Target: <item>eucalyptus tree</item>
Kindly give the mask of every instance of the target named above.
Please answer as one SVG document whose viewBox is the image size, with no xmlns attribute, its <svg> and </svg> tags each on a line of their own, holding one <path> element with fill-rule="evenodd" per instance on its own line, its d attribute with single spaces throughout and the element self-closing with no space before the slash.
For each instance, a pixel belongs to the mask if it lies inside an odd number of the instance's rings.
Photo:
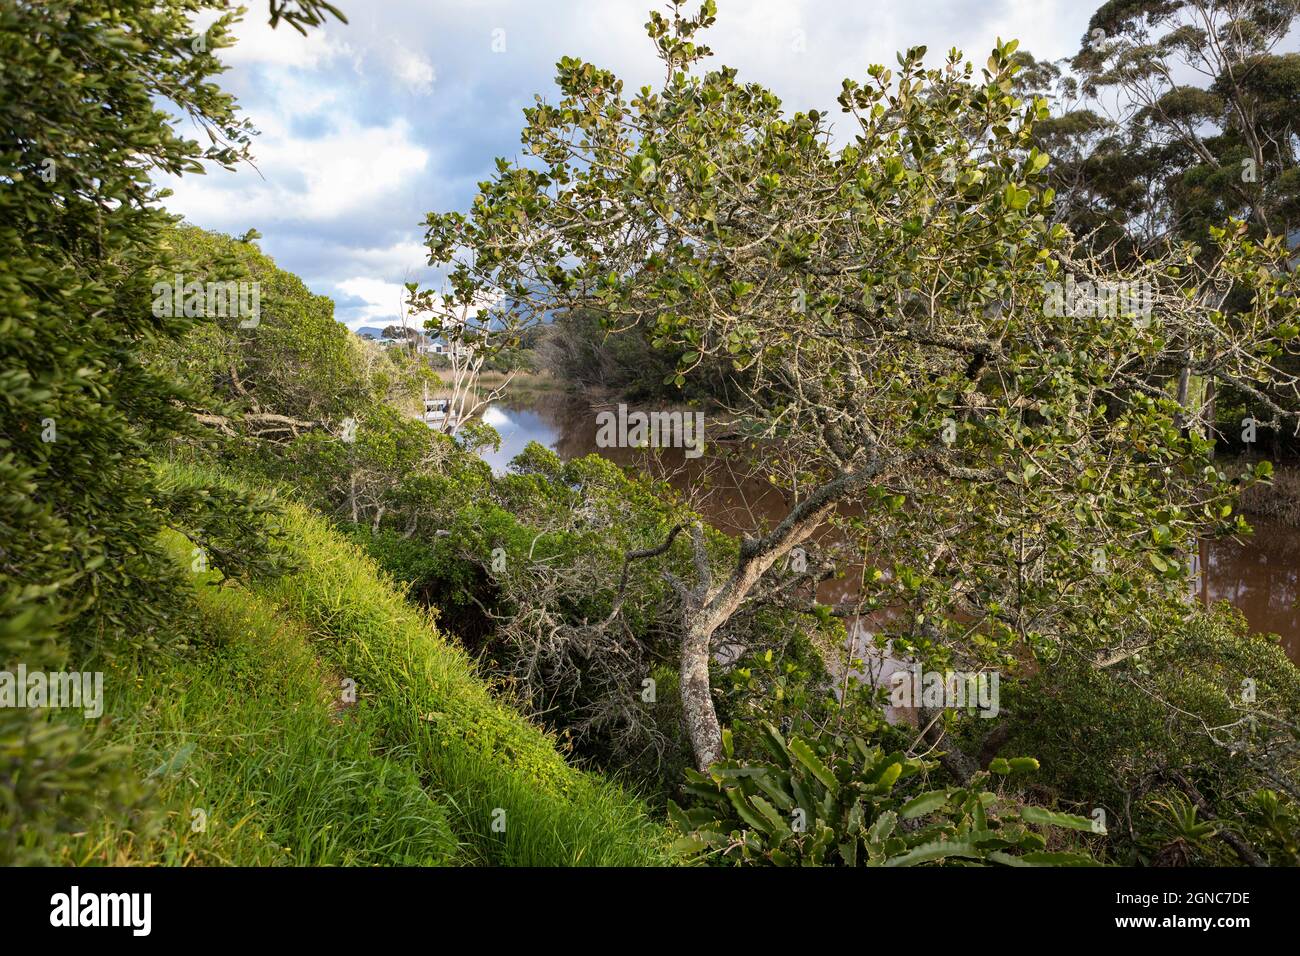
<svg viewBox="0 0 1300 956">
<path fill-rule="evenodd" d="M 1088 256 L 1053 217 L 1048 157 L 1033 147 L 1034 124 L 1047 116 L 1047 103 L 1015 96 L 1016 42 L 999 43 L 980 69 L 954 51 L 929 68 L 923 46 L 899 55 L 897 72 L 878 65 L 842 83 L 840 125 L 816 109 L 786 114 L 777 96 L 725 66 L 706 71 L 700 32 L 715 20 L 715 4 L 706 0 L 692 16 L 677 2 L 646 25 L 664 67 L 663 82 L 628 95 L 614 73 L 570 57 L 558 62 L 559 100 L 526 109 L 521 161 L 499 160 L 468 211 L 429 215 L 430 261 L 449 264 L 448 308 L 494 299 L 518 322 L 537 321 L 553 309 L 595 309 L 613 330 L 645 322 L 660 347 L 681 352 L 671 380 L 682 385 L 702 363 L 725 355 L 746 382 L 721 411 L 790 501 L 783 520 L 745 533 L 734 565 L 710 562 L 697 527 L 692 548 L 660 549 L 680 607 L 680 676 L 687 729 L 701 769 L 718 760 L 722 737 L 709 689 L 716 632 L 748 601 L 776 600 L 816 567 L 785 560 L 831 523 L 862 571 L 853 612 L 874 613 L 895 652 L 938 663 L 1010 668 L 1030 650 L 1043 661 L 1071 653 L 1102 667 L 1130 657 L 1185 613 L 1183 546 L 1194 537 L 1237 528 L 1231 482 L 1210 463 L 1207 442 L 1176 427 L 1177 404 L 1167 372 L 1176 356 L 1195 355 L 1198 368 L 1261 395 L 1263 381 L 1296 393 L 1295 379 L 1278 382 L 1274 359 L 1295 347 L 1297 282 L 1278 240 L 1251 241 L 1240 222 L 1215 230 L 1213 254 L 1177 246 L 1127 267 Z M 1218 306 L 1230 291 L 1250 302 L 1230 323 Z"/>
<path fill-rule="evenodd" d="M 1284 233 L 1300 224 L 1300 109 L 1300 53 L 1279 51 L 1300 16 L 1298 0 L 1142 0 L 1122 3 L 1111 0 L 1095 10 L 1072 64 L 1094 101 L 1108 100 L 1126 141 L 1109 143 L 1108 155 L 1146 163 L 1158 171 L 1165 188 L 1148 195 L 1166 228 L 1201 241 L 1228 215 L 1245 217 L 1257 230 Z"/>
<path fill-rule="evenodd" d="M 1300 13 L 1297 0 L 1141 0 L 1135 3 L 1104 3 L 1092 14 L 1080 49 L 1071 62 L 1092 105 L 1107 104 L 1111 133 L 1098 140 L 1084 162 L 1094 199 L 1092 215 L 1107 226 L 1097 238 L 1139 252 L 1152 237 L 1170 233 L 1204 244 L 1209 230 L 1230 215 L 1244 218 L 1255 232 L 1293 236 L 1300 221 L 1300 110 L 1300 54 L 1283 50 Z M 1182 393 L 1199 399 L 1201 418 L 1214 428 L 1220 381 L 1199 379 L 1185 362 L 1181 372 Z M 1229 385 L 1225 405 L 1244 404 L 1253 417 L 1256 403 Z"/>
</svg>

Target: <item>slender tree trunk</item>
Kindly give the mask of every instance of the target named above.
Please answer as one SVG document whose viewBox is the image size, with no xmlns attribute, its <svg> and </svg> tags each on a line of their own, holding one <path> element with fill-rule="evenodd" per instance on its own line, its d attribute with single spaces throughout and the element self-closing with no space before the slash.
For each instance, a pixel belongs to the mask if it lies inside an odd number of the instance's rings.
<svg viewBox="0 0 1300 956">
<path fill-rule="evenodd" d="M 692 530 L 698 585 L 688 592 L 682 587 L 684 632 L 681 651 L 680 673 L 683 716 L 698 770 L 705 771 L 722 757 L 722 733 L 712 699 L 709 675 L 711 637 L 741 606 L 758 580 L 788 551 L 808 538 L 841 500 L 868 482 L 881 468 L 875 459 L 859 471 L 843 472 L 797 504 L 777 527 L 760 539 L 744 538 L 737 564 L 723 585 L 714 590 L 702 533 L 698 526 Z"/>
<path fill-rule="evenodd" d="M 1188 416 L 1186 412 L 1189 394 L 1190 378 L 1190 364 L 1184 364 L 1180 372 L 1177 389 L 1176 400 L 1179 407 L 1179 411 L 1176 416 L 1175 425 L 1180 431 L 1188 426 Z"/>
<path fill-rule="evenodd" d="M 1211 442 L 1217 444 L 1216 413 L 1216 383 L 1214 378 L 1210 377 L 1206 384 L 1206 392 L 1204 417 L 1206 424 L 1206 435 Z M 1211 458 L 1215 457 L 1216 448 L 1212 445 L 1210 452 Z"/>
<path fill-rule="evenodd" d="M 683 714 L 698 769 L 705 771 L 722 757 L 721 730 L 712 699 L 709 674 L 711 637 L 741 606 L 755 584 L 778 557 L 807 536 L 820 521 L 823 513 L 809 518 L 771 552 L 743 554 L 737 567 L 722 587 L 715 591 L 700 587 L 693 595 L 701 602 L 692 608 L 688 607 L 680 667 Z"/>
<path fill-rule="evenodd" d="M 698 768 L 703 771 L 723 757 L 721 729 L 712 698 L 709 672 L 710 658 L 710 634 L 697 624 L 689 626 L 683 641 L 680 666 L 680 687 L 685 725 Z"/>
</svg>

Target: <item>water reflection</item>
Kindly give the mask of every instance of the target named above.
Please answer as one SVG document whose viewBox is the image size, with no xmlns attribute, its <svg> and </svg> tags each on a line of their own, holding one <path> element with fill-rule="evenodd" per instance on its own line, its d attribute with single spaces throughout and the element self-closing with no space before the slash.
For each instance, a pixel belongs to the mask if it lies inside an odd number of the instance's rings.
<svg viewBox="0 0 1300 956">
<path fill-rule="evenodd" d="M 482 417 L 484 422 L 492 426 L 502 436 L 499 450 L 484 449 L 482 456 L 496 474 L 503 474 L 511 461 L 523 451 L 531 441 L 536 441 L 546 447 L 556 449 L 562 430 L 552 416 L 543 417 L 543 413 L 534 409 L 507 407 L 493 402 L 484 411 Z M 566 458 L 574 456 L 561 454 Z"/>
<path fill-rule="evenodd" d="M 553 450 L 565 460 L 595 452 L 621 465 L 635 465 L 667 479 L 719 528 L 733 533 L 754 527 L 760 518 L 784 515 L 788 505 L 772 486 L 736 472 L 728 461 L 707 455 L 694 461 L 671 449 L 650 453 L 640 449 L 596 448 L 595 408 L 562 394 L 549 394 L 530 401 L 526 407 L 507 402 L 490 405 L 482 417 L 502 435 L 501 450 L 482 454 L 496 473 L 504 473 L 510 461 L 533 440 Z M 1201 544 L 1202 599 L 1227 600 L 1243 611 L 1254 630 L 1279 634 L 1290 658 L 1300 664 L 1300 614 L 1295 605 L 1300 592 L 1300 532 L 1280 524 L 1255 521 L 1256 534 L 1242 541 L 1222 540 Z M 839 592 L 852 586 L 852 581 L 842 579 L 824 584 L 818 597 L 825 602 L 844 599 Z"/>
<path fill-rule="evenodd" d="M 1201 563 L 1206 570 L 1203 595 L 1213 601 L 1226 600 L 1242 610 L 1255 630 L 1279 634 L 1292 661 L 1300 662 L 1300 611 L 1296 607 L 1300 569 L 1300 533 L 1284 525 L 1255 520 L 1255 534 L 1239 543 L 1229 540 L 1201 542 Z"/>
</svg>

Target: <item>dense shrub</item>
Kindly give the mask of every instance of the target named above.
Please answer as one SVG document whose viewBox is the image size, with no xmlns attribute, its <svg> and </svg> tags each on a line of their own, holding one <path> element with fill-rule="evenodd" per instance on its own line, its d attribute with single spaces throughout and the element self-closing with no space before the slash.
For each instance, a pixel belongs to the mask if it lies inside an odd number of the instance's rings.
<svg viewBox="0 0 1300 956">
<path fill-rule="evenodd" d="M 1183 629 L 1166 633 L 1138 655 L 1105 669 L 1067 655 L 1023 682 L 1004 685 L 1004 705 L 1013 729 L 1007 746 L 1041 757 L 1046 768 L 1037 783 L 1088 816 L 1098 807 L 1105 811 L 1113 852 L 1121 861 L 1238 864 L 1254 855 L 1274 865 L 1298 863 L 1296 834 L 1300 832 L 1300 674 L 1275 639 L 1250 633 L 1241 614 L 1225 606 L 1194 615 Z M 1191 827 L 1191 815 L 1208 829 Z"/>
<path fill-rule="evenodd" d="M 723 736 L 728 758 L 712 766 L 707 774 L 688 770 L 690 810 L 670 806 L 670 818 L 683 835 L 676 846 L 713 862 L 752 865 L 910 866 L 931 863 L 978 863 L 1012 865 L 1086 865 L 1093 862 L 1086 853 L 1047 849 L 1047 837 L 1036 828 L 1090 831 L 1091 820 L 1022 804 L 1011 795 L 979 789 L 991 779 L 983 773 L 966 788 L 923 789 L 932 763 L 854 736 L 826 733 L 807 739 L 784 735 L 766 721 L 760 726 L 767 759 L 735 760 L 730 735 Z M 996 778 L 1037 770 L 1036 760 L 999 760 L 993 769 Z"/>
<path fill-rule="evenodd" d="M 210 26 L 205 44 L 195 44 L 190 15 L 202 8 L 226 11 L 226 0 L 127 0 L 110 4 L 52 0 L 0 5 L 0 185 L 0 665 L 52 671 L 130 646 L 151 650 L 173 633 L 166 621 L 183 596 L 156 541 L 162 526 L 178 518 L 147 464 L 149 442 L 194 427 L 181 386 L 141 362 L 142 349 L 181 334 L 196 318 L 153 313 L 152 284 L 179 266 L 159 240 L 170 223 L 150 174 L 200 172 L 205 162 L 228 167 L 246 154 L 250 128 L 211 78 L 223 69 L 216 53 L 229 43 L 230 14 Z M 79 816 L 88 779 L 105 765 L 73 726 L 25 709 L 4 708 L 0 718 L 0 861 L 26 858 L 14 835 L 45 833 Z M 188 115 L 213 135 L 207 149 L 179 134 L 164 108 Z M 203 496 L 191 495 L 180 519 L 202 521 Z M 252 541 L 241 553 L 257 556 Z"/>
</svg>

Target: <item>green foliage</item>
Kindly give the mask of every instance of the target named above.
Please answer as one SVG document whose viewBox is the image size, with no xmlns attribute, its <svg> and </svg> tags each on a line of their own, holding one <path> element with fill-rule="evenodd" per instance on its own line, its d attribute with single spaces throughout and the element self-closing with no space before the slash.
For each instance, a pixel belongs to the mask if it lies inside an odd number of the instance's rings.
<svg viewBox="0 0 1300 956">
<path fill-rule="evenodd" d="M 1132 657 L 1103 669 L 1073 656 L 1057 661 L 1031 678 L 1002 684 L 1003 700 L 1012 727 L 1007 746 L 1041 755 L 1046 766 L 1038 783 L 1062 801 L 1091 814 L 1096 807 L 1106 812 L 1112 853 L 1123 861 L 1148 862 L 1166 857 L 1175 841 L 1185 862 L 1220 865 L 1243 862 L 1225 840 L 1190 839 L 1188 800 L 1204 799 L 1200 823 L 1234 831 L 1274 866 L 1300 864 L 1293 833 L 1283 836 L 1300 817 L 1296 796 L 1300 783 L 1300 673 L 1274 639 L 1250 633 L 1240 613 L 1222 605 L 1170 630 Z"/>
<path fill-rule="evenodd" d="M 1119 98 L 1125 121 L 1086 150 L 1075 168 L 1104 212 L 1115 214 L 1112 221 L 1136 235 L 1160 228 L 1204 242 L 1210 228 L 1233 216 L 1249 220 L 1258 234 L 1281 233 L 1296 223 L 1300 200 L 1295 174 L 1297 121 L 1294 105 L 1300 86 L 1300 54 L 1274 51 L 1293 28 L 1300 10 L 1291 2 L 1160 2 L 1104 3 L 1092 14 L 1081 48 L 1072 61 L 1087 95 Z M 1146 193 L 1133 207 L 1107 207 L 1106 199 L 1124 189 L 1126 176 L 1129 196 Z M 1197 75 L 1208 78 L 1205 86 L 1194 85 Z"/>
<path fill-rule="evenodd" d="M 604 766 L 619 766 L 656 785 L 671 779 L 659 764 L 672 764 L 680 747 L 680 730 L 668 688 L 652 707 L 638 702 L 645 681 L 657 669 L 674 662 L 670 590 L 653 562 L 632 562 L 625 583 L 621 574 L 625 554 L 663 540 L 672 526 L 688 515 L 666 487 L 630 475 L 595 455 L 562 463 L 555 454 L 534 443 L 516 458 L 508 474 L 490 480 L 480 461 L 461 451 L 441 459 L 436 492 L 419 498 L 420 507 L 436 511 L 423 525 L 438 527 L 437 535 L 404 538 L 397 533 L 412 512 L 398 508 L 385 518 L 392 524 L 359 536 L 368 549 L 426 605 L 434 607 L 459 637 L 510 690 L 518 704 L 570 739 L 578 755 Z M 725 548 L 722 537 L 713 535 L 714 547 Z"/>
<path fill-rule="evenodd" d="M 270 0 L 270 21 L 273 28 L 279 22 L 286 22 L 301 34 L 306 35 L 307 27 L 314 27 L 324 24 L 329 16 L 347 24 L 347 19 L 338 8 L 325 0 Z"/>
<path fill-rule="evenodd" d="M 710 358 L 704 361 L 681 386 L 675 382 L 675 372 L 688 348 L 655 342 L 652 330 L 641 322 L 625 328 L 610 321 L 602 321 L 600 313 L 588 308 L 562 312 L 542 331 L 544 346 L 541 350 L 542 360 L 557 379 L 576 385 L 614 390 L 631 401 L 646 401 L 657 398 L 675 402 L 724 398 L 732 381 L 749 377 L 734 368 L 729 358 Z"/>
<path fill-rule="evenodd" d="M 131 0 L 111 4 L 55 0 L 0 5 L 0 164 L 0 580 L 0 665 L 53 670 L 128 646 L 151 649 L 178 632 L 168 627 L 169 612 L 184 603 L 174 572 L 157 545 L 159 530 L 171 519 L 168 496 L 156 485 L 146 457 L 150 441 L 196 428 L 184 410 L 185 390 L 140 362 L 140 351 L 184 333 L 194 318 L 153 314 L 151 288 L 157 275 L 172 272 L 173 262 L 158 240 L 170 223 L 150 174 L 202 172 L 205 163 L 229 167 L 246 155 L 252 127 L 238 117 L 233 100 L 210 80 L 223 69 L 217 51 L 230 44 L 231 15 L 224 0 Z M 73 727 L 26 710 L 6 708 L 0 717 L 0 832 L 38 836 L 71 824 L 85 803 L 80 795 L 107 762 Z M 206 148 L 183 136 L 170 122 L 169 110 L 189 116 L 211 135 Z M 199 43 L 190 16 L 204 8 L 222 12 Z M 0 842 L 0 863 L 18 851 L 12 835 Z"/>
<path fill-rule="evenodd" d="M 855 679 L 835 685 L 825 662 L 831 656 L 815 645 L 808 633 L 816 634 L 833 654 L 846 638 L 842 630 L 828 627 L 821 633 L 802 621 L 792 628 L 788 617 L 763 611 L 763 619 L 756 622 L 753 646 L 718 676 L 715 697 L 720 723 L 731 728 L 733 753 L 739 761 L 763 757 L 767 752 L 766 723 L 787 729 L 788 733 L 815 736 L 831 726 L 841 735 L 877 739 L 890 733 L 881 705 L 884 700 Z M 777 641 L 761 639 L 764 634 L 779 636 Z"/>
<path fill-rule="evenodd" d="M 1092 825 L 1088 819 L 1017 804 L 993 792 L 976 789 L 983 776 L 968 787 L 919 791 L 932 764 L 899 751 L 887 752 L 861 738 L 826 734 L 810 739 L 782 735 L 771 723 L 762 723 L 767 760 L 721 760 L 706 775 L 688 770 L 686 791 L 695 799 L 688 811 L 671 804 L 669 817 L 682 836 L 675 845 L 679 851 L 718 863 L 789 866 L 908 866 L 928 864 L 1088 865 L 1093 862 L 1086 853 L 1048 851 L 1046 837 L 1035 827 L 1088 831 Z M 1021 762 L 1017 770 L 1036 769 L 1036 761 Z M 731 758 L 730 738 L 723 738 Z M 1008 763 L 1001 773 L 1014 772 Z"/>
<path fill-rule="evenodd" d="M 421 778 L 446 796 L 452 827 L 473 862 L 509 865 L 632 865 L 664 862 L 662 831 L 648 819 L 644 807 L 616 786 L 567 766 L 553 738 L 493 697 L 470 657 L 436 629 L 433 614 L 411 606 L 371 560 L 300 504 L 287 506 L 283 520 L 287 544 L 298 570 L 278 578 L 251 583 L 253 596 L 305 626 L 314 653 L 333 673 L 356 681 L 359 708 L 389 747 L 400 748 Z M 169 477 L 178 483 L 238 487 L 239 482 L 221 478 L 202 468 L 174 466 Z M 494 812 L 505 810 L 505 832 L 493 830 Z"/>
<path fill-rule="evenodd" d="M 1018 42 L 1000 40 L 981 65 L 953 49 L 932 65 L 923 46 L 899 53 L 897 71 L 877 64 L 843 82 L 838 100 L 851 137 L 819 109 L 788 112 L 774 93 L 723 65 L 707 69 L 700 33 L 715 17 L 711 4 L 674 4 L 671 15 L 652 18 L 647 31 L 667 68 L 663 84 L 630 91 L 611 71 L 569 56 L 557 63 L 557 95 L 525 110 L 524 158 L 500 160 L 466 212 L 431 213 L 426 222 L 431 261 L 450 268 L 449 297 L 462 308 L 504 297 L 520 316 L 538 319 L 566 309 L 570 321 L 630 330 L 675 362 L 662 381 L 680 388 L 725 362 L 727 430 L 754 443 L 753 469 L 792 501 L 836 502 L 841 568 L 889 558 L 893 571 L 862 582 L 859 610 L 908 608 L 881 624 L 895 651 L 937 665 L 1012 670 L 1027 653 L 1066 646 L 1083 654 L 1158 632 L 1180 618 L 1188 574 L 1179 552 L 1186 541 L 1245 530 L 1233 507 L 1241 483 L 1215 465 L 1205 436 L 1182 427 L 1177 368 L 1195 355 L 1197 373 L 1247 383 L 1273 380 L 1278 356 L 1292 354 L 1299 277 L 1279 242 L 1257 242 L 1239 221 L 1208 232 L 1205 248 L 1170 244 L 1139 264 L 1095 259 L 1057 218 L 1050 158 L 1035 141 L 1035 125 L 1051 115 L 1045 99 L 1018 95 Z M 1079 315 L 1063 290 L 1077 281 L 1138 291 L 1129 301 Z M 742 573 L 731 581 L 752 592 L 772 582 L 769 564 L 764 582 Z M 1226 288 L 1245 305 L 1232 313 L 1215 307 Z M 750 537 L 771 531 L 756 519 Z"/>
<path fill-rule="evenodd" d="M 241 315 L 218 316 L 190 331 L 184 338 L 161 343 L 150 354 L 150 365 L 186 383 L 195 410 L 222 416 L 225 432 L 282 443 L 312 428 L 337 431 L 345 417 L 361 418 L 361 412 L 386 399 L 410 409 L 421 384 L 420 366 L 399 351 L 385 351 L 361 341 L 334 319 L 332 300 L 310 292 L 299 277 L 282 270 L 251 241 L 238 240 L 187 225 L 167 230 L 162 244 L 175 260 L 180 274 L 200 281 L 257 283 L 259 311 L 255 323 Z"/>
<path fill-rule="evenodd" d="M 57 843 L 59 861 L 79 865 L 447 865 L 460 861 L 445 802 L 436 791 L 426 788 L 407 750 L 389 743 L 372 711 L 342 705 L 337 678 L 312 654 L 306 629 L 242 587 L 222 583 L 217 571 L 193 575 L 198 610 L 192 647 L 119 663 L 106 674 L 106 710 L 111 722 L 111 741 L 123 744 L 133 769 L 148 784 L 160 813 L 126 813 L 98 805 L 85 832 Z M 190 566 L 188 542 L 172 537 L 172 553 L 183 566 Z"/>
</svg>

